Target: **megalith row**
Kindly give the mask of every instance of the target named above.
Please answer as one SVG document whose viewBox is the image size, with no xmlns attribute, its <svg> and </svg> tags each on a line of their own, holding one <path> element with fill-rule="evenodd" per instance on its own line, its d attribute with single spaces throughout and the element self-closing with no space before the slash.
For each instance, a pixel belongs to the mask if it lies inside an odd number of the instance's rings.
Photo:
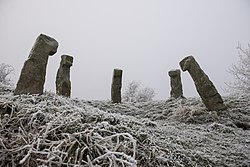
<svg viewBox="0 0 250 167">
<path fill-rule="evenodd" d="M 59 45 L 57 41 L 53 38 L 43 34 L 40 34 L 37 38 L 31 50 L 29 55 L 22 68 L 20 76 L 15 90 L 14 91 L 14 95 L 25 94 L 37 94 L 41 95 L 43 93 L 45 80 L 46 76 L 46 70 L 49 56 L 54 55 L 57 51 Z M 66 55 L 62 55 L 61 60 L 60 66 L 57 73 L 56 80 L 56 90 L 57 94 L 62 95 L 69 97 L 71 92 L 70 73 L 70 68 L 73 62 L 73 57 Z"/>
<path fill-rule="evenodd" d="M 15 90 L 14 91 L 14 95 L 25 94 L 37 94 L 41 95 L 43 92 L 46 75 L 46 70 L 49 56 L 51 56 L 55 54 L 59 45 L 57 41 L 53 38 L 43 34 L 40 34 L 37 38 L 33 46 L 27 59 L 24 64 Z M 222 110 L 226 109 L 226 108 L 220 95 L 212 82 L 209 78 L 201 68 L 193 56 L 189 56 L 181 60 L 179 64 L 183 72 L 184 71 L 188 71 L 192 78 L 195 84 L 197 91 L 206 107 L 210 110 Z M 73 57 L 68 55 L 62 55 L 60 65 L 56 77 L 56 93 L 70 98 L 71 92 L 70 69 L 73 63 Z M 122 74 L 124 72 L 120 69 L 114 69 L 113 74 L 111 88 L 111 99 L 113 103 L 121 103 Z M 170 94 L 172 98 L 176 98 L 183 97 L 183 94 L 180 71 L 181 70 L 177 69 L 169 71 L 171 90 Z"/>
<path fill-rule="evenodd" d="M 220 95 L 212 82 L 209 78 L 201 68 L 193 56 L 188 56 L 181 60 L 179 64 L 183 72 L 184 71 L 188 71 L 192 78 L 194 82 L 197 91 L 208 110 L 214 110 L 216 111 L 221 110 L 225 110 L 226 108 Z M 180 70 L 176 69 L 178 70 L 173 70 L 169 71 L 171 89 L 170 93 L 171 97 L 176 98 L 183 97 L 182 86 L 181 81 Z"/>
</svg>

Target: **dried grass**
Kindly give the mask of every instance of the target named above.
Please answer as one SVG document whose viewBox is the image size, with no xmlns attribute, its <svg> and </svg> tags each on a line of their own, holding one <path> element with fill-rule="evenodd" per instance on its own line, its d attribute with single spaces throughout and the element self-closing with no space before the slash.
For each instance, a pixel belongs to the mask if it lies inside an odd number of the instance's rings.
<svg viewBox="0 0 250 167">
<path fill-rule="evenodd" d="M 227 98 L 225 104 L 229 107 L 228 111 L 212 112 L 207 111 L 199 100 L 195 99 L 182 99 L 141 103 L 131 103 L 113 104 L 108 101 L 85 101 L 76 99 L 64 98 L 48 92 L 41 96 L 35 95 L 27 95 L 13 96 L 8 89 L 0 93 L 0 167 L 29 166 L 52 167 L 56 166 L 69 167 L 142 167 L 181 166 L 200 166 L 204 167 L 213 166 L 245 166 L 250 164 L 249 140 L 250 134 L 249 128 L 250 112 L 250 96 L 240 96 L 240 95 Z"/>
</svg>

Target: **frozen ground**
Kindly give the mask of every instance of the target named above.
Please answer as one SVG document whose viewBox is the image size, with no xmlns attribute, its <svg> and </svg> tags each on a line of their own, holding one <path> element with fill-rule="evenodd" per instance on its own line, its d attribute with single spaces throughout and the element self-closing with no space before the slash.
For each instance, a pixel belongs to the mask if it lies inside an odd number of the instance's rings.
<svg viewBox="0 0 250 167">
<path fill-rule="evenodd" d="M 142 103 L 131 103 L 113 104 L 109 101 L 87 101 L 76 99 L 63 98 L 52 93 L 46 93 L 40 96 L 36 95 L 28 95 L 14 96 L 8 88 L 1 88 L 0 99 L 0 167 L 17 166 L 73 166 L 77 167 L 122 166 L 152 166 L 156 167 L 161 166 L 184 166 L 191 167 L 196 166 L 211 167 L 227 166 L 236 167 L 250 167 L 250 95 L 233 95 L 229 97 L 224 97 L 225 104 L 228 106 L 228 110 L 219 112 L 211 111 L 207 111 L 204 106 L 198 98 L 179 99 L 175 100 L 171 99 L 164 101 L 157 101 Z"/>
</svg>

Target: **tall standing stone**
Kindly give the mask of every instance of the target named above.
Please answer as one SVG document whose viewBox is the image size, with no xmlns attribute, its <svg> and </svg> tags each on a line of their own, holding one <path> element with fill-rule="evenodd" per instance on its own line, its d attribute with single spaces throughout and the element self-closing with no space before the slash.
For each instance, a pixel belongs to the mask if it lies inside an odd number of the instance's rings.
<svg viewBox="0 0 250 167">
<path fill-rule="evenodd" d="M 113 103 L 121 103 L 121 96 L 122 80 L 122 70 L 118 69 L 114 69 L 113 74 L 112 82 L 111 91 L 111 99 Z"/>
<path fill-rule="evenodd" d="M 68 55 L 62 55 L 61 58 L 60 66 L 57 72 L 56 81 L 56 92 L 58 95 L 62 95 L 68 97 L 70 97 L 71 93 L 71 89 L 70 72 L 70 67 L 72 66 L 73 62 L 73 57 Z"/>
<path fill-rule="evenodd" d="M 209 78 L 200 67 L 193 56 L 187 56 L 189 57 L 185 57 L 180 63 L 180 66 L 183 71 L 188 71 L 190 74 L 195 84 L 197 90 L 203 102 L 208 109 L 209 110 L 214 110 L 216 111 L 221 110 L 225 110 L 226 108 L 220 95 L 213 84 L 210 80 Z"/>
<path fill-rule="evenodd" d="M 175 69 L 177 70 L 172 70 L 168 72 L 168 73 L 170 77 L 170 81 L 171 89 L 170 93 L 171 97 L 176 98 L 183 97 L 183 92 L 181 80 L 181 75 L 180 75 L 181 73 L 179 69 Z"/>
<path fill-rule="evenodd" d="M 46 70 L 48 59 L 48 57 L 54 55 L 57 51 L 58 46 L 58 42 L 54 39 L 50 37 L 43 34 L 40 34 L 36 40 L 34 45 L 30 53 L 28 58 L 25 62 L 20 75 L 14 94 L 42 94 L 43 92 L 46 74 Z"/>
</svg>

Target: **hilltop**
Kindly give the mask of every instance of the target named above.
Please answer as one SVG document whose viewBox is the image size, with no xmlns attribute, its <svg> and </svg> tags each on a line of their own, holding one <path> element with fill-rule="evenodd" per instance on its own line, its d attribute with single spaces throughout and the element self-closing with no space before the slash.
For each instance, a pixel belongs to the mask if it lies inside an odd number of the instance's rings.
<svg viewBox="0 0 250 167">
<path fill-rule="evenodd" d="M 99 101 L 95 100 L 89 101 L 62 97 L 46 91 L 43 95 L 20 95 L 14 96 L 11 90 L 1 85 L 0 102 L 0 167 L 21 166 L 76 166 L 81 167 L 116 166 L 143 166 L 148 167 L 152 166 L 156 167 L 161 166 L 201 166 L 205 167 L 212 166 L 216 167 L 221 166 L 237 166 L 246 167 L 250 166 L 250 95 L 244 94 L 239 94 L 226 97 L 222 97 L 228 109 L 224 111 L 207 111 L 199 98 L 173 99 L 140 103 L 129 103 L 113 104 L 109 101 Z"/>
</svg>

